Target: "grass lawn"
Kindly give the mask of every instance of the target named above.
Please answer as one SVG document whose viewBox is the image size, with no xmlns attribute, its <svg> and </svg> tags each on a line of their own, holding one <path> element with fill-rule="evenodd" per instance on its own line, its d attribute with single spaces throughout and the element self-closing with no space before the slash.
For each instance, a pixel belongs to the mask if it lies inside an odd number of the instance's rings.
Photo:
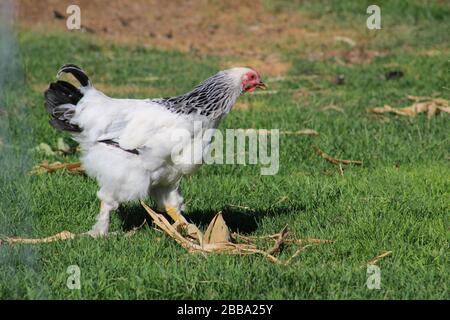
<svg viewBox="0 0 450 320">
<path fill-rule="evenodd" d="M 273 264 L 259 256 L 191 255 L 165 235 L 147 226 L 131 237 L 116 236 L 95 240 L 85 238 L 39 245 L 0 245 L 0 299 L 67 299 L 432 299 L 449 299 L 450 270 L 449 257 L 450 169 L 450 114 L 439 113 L 429 121 L 423 113 L 412 119 L 393 115 L 378 116 L 367 113 L 366 108 L 389 104 L 396 108 L 409 105 L 406 95 L 431 96 L 450 99 L 450 37 L 448 33 L 449 6 L 416 1 L 406 9 L 390 4 L 383 16 L 383 29 L 367 35 L 367 48 L 386 52 L 365 64 L 338 63 L 334 58 L 311 60 L 306 57 L 307 47 L 299 45 L 276 49 L 290 66 L 284 78 L 263 77 L 275 93 L 246 95 L 238 101 L 250 107 L 233 110 L 219 128 L 276 128 L 293 131 L 308 128 L 318 131 L 320 136 L 280 135 L 280 170 L 275 176 L 261 176 L 259 165 L 204 165 L 196 175 L 184 178 L 182 186 L 187 205 L 187 216 L 204 227 L 216 212 L 221 211 L 232 230 L 257 235 L 276 233 L 287 223 L 295 237 L 331 239 L 336 243 L 309 247 L 287 266 Z M 110 96 L 142 98 L 181 94 L 220 69 L 221 57 L 207 55 L 203 56 L 98 40 L 92 35 L 57 32 L 42 32 L 18 29 L 15 48 L 10 48 L 5 40 L 0 55 L 0 216 L 0 235 L 43 237 L 65 230 L 84 233 L 94 224 L 99 204 L 96 197 L 97 185 L 93 179 L 61 171 L 51 174 L 27 176 L 33 165 L 43 160 L 67 162 L 76 161 L 80 155 L 50 156 L 29 150 L 43 142 L 55 147 L 58 136 L 74 145 L 69 136 L 50 127 L 44 107 L 43 92 L 61 64 L 78 63 Z M 342 28 L 365 28 L 365 10 L 359 11 L 347 1 L 347 5 L 315 4 L 295 3 L 313 16 L 322 14 Z M 112 216 L 111 231 L 122 231 L 141 222 L 147 215 L 138 203 L 129 203 Z M 381 270 L 381 290 L 369 290 L 366 285 L 366 262 L 388 249 L 394 253 L 377 264 Z M 340 169 L 314 154 L 313 144 L 336 158 L 362 160 L 364 165 L 346 167 L 342 176 Z M 66 268 L 77 264 L 81 270 L 81 290 L 68 290 Z M 268 10 L 292 10 L 291 5 L 276 0 Z M 402 69 L 404 77 L 386 81 L 385 72 Z M 345 84 L 337 85 L 333 80 L 338 74 L 345 75 Z M 296 249 L 288 247 L 280 256 L 286 260 Z M 330 105 L 338 106 L 343 112 L 323 108 Z M 335 44 L 338 51 L 346 44 Z"/>
</svg>

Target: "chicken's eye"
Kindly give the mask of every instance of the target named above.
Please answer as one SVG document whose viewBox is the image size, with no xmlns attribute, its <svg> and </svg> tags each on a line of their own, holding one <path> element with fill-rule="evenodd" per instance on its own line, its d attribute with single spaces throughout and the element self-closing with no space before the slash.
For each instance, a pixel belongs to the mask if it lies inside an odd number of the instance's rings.
<svg viewBox="0 0 450 320">
<path fill-rule="evenodd" d="M 255 79 L 255 75 L 253 74 L 251 74 L 249 78 L 251 79 L 249 80 L 254 80 Z"/>
</svg>

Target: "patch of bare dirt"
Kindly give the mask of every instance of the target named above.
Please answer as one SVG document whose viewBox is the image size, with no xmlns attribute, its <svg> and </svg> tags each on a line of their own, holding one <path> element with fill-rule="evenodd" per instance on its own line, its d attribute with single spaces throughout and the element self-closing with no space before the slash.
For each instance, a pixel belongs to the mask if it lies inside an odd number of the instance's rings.
<svg viewBox="0 0 450 320">
<path fill-rule="evenodd" d="M 143 0 L 126 1 L 122 0 L 98 0 L 94 1 L 82 0 L 75 1 L 71 0 L 19 0 L 18 15 L 20 22 L 28 27 L 47 26 L 61 30 L 67 30 L 65 24 L 66 8 L 72 4 L 80 5 L 82 25 L 90 32 L 103 36 L 112 36 L 116 39 L 125 40 L 136 38 L 145 39 L 145 44 L 154 45 L 166 48 L 175 48 L 183 51 L 192 50 L 217 54 L 247 54 L 250 50 L 253 55 L 263 44 L 278 43 L 281 39 L 294 32 L 299 32 L 300 17 L 296 14 L 271 14 L 267 12 L 259 1 L 245 2 L 235 0 L 223 2 L 199 0 L 177 0 L 167 1 Z"/>
<path fill-rule="evenodd" d="M 200 55 L 207 54 L 216 55 L 224 57 L 223 66 L 250 65 L 265 75 L 274 76 L 285 74 L 290 67 L 277 52 L 280 47 L 290 48 L 303 46 L 320 48 L 325 43 L 329 45 L 334 43 L 337 36 L 351 44 L 354 33 L 337 29 L 328 23 L 326 29 L 322 28 L 312 31 L 310 25 L 318 22 L 299 10 L 291 11 L 271 12 L 258 0 L 245 2 L 240 0 L 220 1 L 192 0 L 174 0 L 170 1 L 142 0 L 127 1 L 123 0 L 98 0 L 94 1 L 82 0 L 18 0 L 18 19 L 21 25 L 32 29 L 66 31 L 66 8 L 73 3 L 79 5 L 81 10 L 81 23 L 85 31 L 110 40 L 125 42 L 137 42 L 145 46 L 179 50 Z M 370 61 L 370 53 L 350 52 L 349 63 Z M 312 55 L 320 59 L 329 57 L 332 53 L 318 54 L 314 51 Z"/>
<path fill-rule="evenodd" d="M 374 50 L 368 50 L 363 46 L 359 46 L 355 48 L 345 49 L 319 50 L 310 50 L 307 55 L 309 60 L 313 61 L 317 61 L 333 59 L 337 64 L 345 65 L 348 64 L 367 64 L 372 62 L 375 57 L 381 56 L 385 55 L 385 52 L 378 51 Z"/>
</svg>

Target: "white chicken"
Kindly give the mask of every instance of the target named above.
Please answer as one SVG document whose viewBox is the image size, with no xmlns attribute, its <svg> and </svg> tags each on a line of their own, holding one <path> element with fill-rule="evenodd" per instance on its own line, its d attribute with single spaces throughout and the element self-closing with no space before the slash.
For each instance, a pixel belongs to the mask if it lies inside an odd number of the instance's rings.
<svg viewBox="0 0 450 320">
<path fill-rule="evenodd" d="M 194 173 L 200 166 L 199 161 L 174 161 L 174 149 L 179 148 L 180 141 L 171 138 L 174 130 L 183 130 L 189 134 L 190 139 L 184 141 L 180 149 L 191 148 L 193 143 L 200 141 L 204 152 L 211 141 L 205 141 L 202 134 L 208 129 L 216 129 L 222 119 L 231 109 L 240 95 L 245 92 L 252 92 L 258 88 L 265 88 L 259 74 L 253 69 L 240 67 L 221 71 L 206 80 L 184 95 L 169 98 L 149 99 L 112 99 L 94 88 L 85 72 L 77 66 L 68 64 L 61 67 L 57 74 L 57 80 L 62 73 L 71 73 L 81 84 L 80 89 L 61 79 L 51 84 L 45 93 L 47 111 L 53 116 L 49 123 L 56 128 L 70 132 L 75 140 L 79 142 L 82 152 L 81 161 L 88 175 L 96 179 L 100 186 L 97 195 L 101 202 L 100 210 L 95 224 L 88 233 L 93 236 L 105 235 L 108 231 L 111 212 L 124 202 L 143 199 L 150 195 L 157 203 L 159 210 L 165 210 L 174 221 L 182 224 L 187 222 L 182 214 L 184 206 L 180 188 L 180 180 L 183 175 Z M 201 126 L 194 124 L 200 122 Z"/>
</svg>

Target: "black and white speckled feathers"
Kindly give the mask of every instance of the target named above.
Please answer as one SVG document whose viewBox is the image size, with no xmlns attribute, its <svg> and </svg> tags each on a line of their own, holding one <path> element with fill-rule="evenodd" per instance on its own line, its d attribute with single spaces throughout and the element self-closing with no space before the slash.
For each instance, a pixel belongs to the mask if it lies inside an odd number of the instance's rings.
<svg viewBox="0 0 450 320">
<path fill-rule="evenodd" d="M 158 99 L 152 99 L 151 102 L 156 102 L 165 106 L 174 113 L 190 115 L 199 115 L 206 116 L 212 119 L 217 119 L 228 113 L 234 104 L 237 98 L 242 92 L 242 87 L 228 70 L 220 72 L 204 81 L 186 94 L 174 97 Z"/>
</svg>

